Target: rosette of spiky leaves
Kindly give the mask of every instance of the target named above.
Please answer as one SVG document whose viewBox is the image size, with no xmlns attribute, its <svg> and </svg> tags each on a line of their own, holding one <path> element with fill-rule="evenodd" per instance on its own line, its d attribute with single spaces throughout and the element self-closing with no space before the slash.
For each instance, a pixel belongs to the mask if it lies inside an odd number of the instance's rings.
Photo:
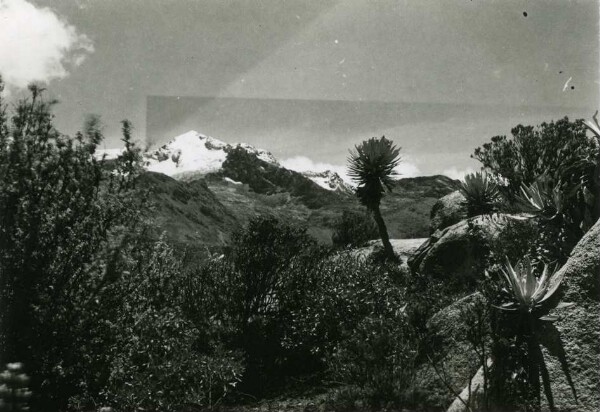
<svg viewBox="0 0 600 412">
<path fill-rule="evenodd" d="M 467 174 L 459 185 L 459 190 L 466 200 L 467 213 L 469 217 L 492 213 L 496 211 L 501 200 L 501 197 L 498 185 L 484 172 L 477 172 L 475 173 Z"/>
<path fill-rule="evenodd" d="M 370 209 L 375 205 L 379 205 L 381 199 L 386 189 L 391 191 L 393 179 L 397 174 L 394 170 L 401 160 L 399 155 L 400 149 L 394 145 L 392 141 L 383 136 L 379 139 L 374 137 L 355 146 L 355 150 L 350 151 L 348 162 L 349 176 L 358 184 L 357 194 L 361 202 Z"/>
<path fill-rule="evenodd" d="M 552 220 L 563 214 L 565 203 L 564 194 L 561 187 L 562 185 L 560 181 L 554 186 L 547 179 L 540 179 L 529 185 L 521 184 L 521 194 L 517 199 L 531 211 Z"/>
<path fill-rule="evenodd" d="M 510 300 L 501 305 L 496 307 L 502 310 L 513 311 L 520 311 L 526 313 L 532 313 L 538 311 L 540 314 L 546 311 L 545 304 L 555 293 L 558 289 L 564 277 L 564 272 L 559 272 L 555 266 L 552 270 L 548 264 L 544 264 L 543 270 L 540 276 L 536 276 L 535 271 L 535 266 L 529 257 L 526 257 L 513 266 L 507 258 L 504 267 L 500 269 L 506 282 L 506 286 L 502 291 L 508 296 Z M 556 307 L 564 307 L 572 305 L 567 303 L 563 303 Z M 552 317 L 546 316 L 540 319 L 547 320 L 552 320 Z"/>
</svg>

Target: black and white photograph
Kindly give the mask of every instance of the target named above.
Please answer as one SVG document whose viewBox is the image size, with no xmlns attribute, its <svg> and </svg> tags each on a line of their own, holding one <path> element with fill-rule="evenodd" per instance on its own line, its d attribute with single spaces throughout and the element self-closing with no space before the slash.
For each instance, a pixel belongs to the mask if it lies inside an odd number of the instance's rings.
<svg viewBox="0 0 600 412">
<path fill-rule="evenodd" d="M 0 0 L 0 412 L 600 412 L 600 0 Z"/>
</svg>

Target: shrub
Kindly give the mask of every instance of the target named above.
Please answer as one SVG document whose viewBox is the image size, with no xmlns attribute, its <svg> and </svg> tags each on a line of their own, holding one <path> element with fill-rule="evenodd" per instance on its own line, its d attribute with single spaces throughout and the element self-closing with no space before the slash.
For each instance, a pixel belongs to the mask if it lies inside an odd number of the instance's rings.
<svg viewBox="0 0 600 412">
<path fill-rule="evenodd" d="M 99 121 L 93 117 L 87 121 L 83 132 L 72 138 L 62 135 L 53 127 L 51 110 L 53 103 L 43 99 L 42 90 L 35 86 L 30 86 L 31 96 L 16 103 L 13 114 L 7 115 L 0 100 L 0 215 L 2 219 L 0 234 L 0 323 L 3 341 L 1 357 L 6 362 L 22 361 L 27 366 L 34 394 L 33 401 L 51 409 L 64 407 L 69 396 L 77 392 L 79 377 L 70 373 L 86 354 L 78 348 L 71 329 L 83 312 L 74 302 L 78 287 L 89 282 L 88 267 L 104 249 L 109 234 L 121 227 L 132 227 L 141 220 L 141 198 L 135 190 L 135 178 L 139 169 L 138 152 L 131 144 L 129 123 L 124 123 L 125 141 L 129 148 L 117 162 L 115 174 L 111 174 L 93 155 L 102 138 Z M 86 299 L 93 300 L 95 296 L 92 292 Z"/>
<path fill-rule="evenodd" d="M 368 315 L 359 321 L 354 330 L 337 344 L 328 358 L 328 366 L 334 380 L 348 385 L 356 391 L 355 396 L 361 400 L 365 400 L 373 406 L 381 406 L 389 404 L 403 405 L 410 405 L 412 397 L 417 349 L 416 340 L 404 314 L 400 313 L 376 314 Z M 350 390 L 345 394 L 353 394 Z"/>
<path fill-rule="evenodd" d="M 273 391 L 297 376 L 328 376 L 356 387 L 367 381 L 371 400 L 381 395 L 401 403 L 405 400 L 393 387 L 407 383 L 412 370 L 410 347 L 413 339 L 403 313 L 404 293 L 398 282 L 406 273 L 391 264 L 378 264 L 358 259 L 348 254 L 332 255 L 307 238 L 305 231 L 268 218 L 258 218 L 239 234 L 233 248 L 223 256 L 213 258 L 189 274 L 188 285 L 184 291 L 185 307 L 198 330 L 203 332 L 197 344 L 208 354 L 217 342 L 229 350 L 241 350 L 247 367 L 239 389 L 255 395 L 264 395 L 266 386 Z M 373 338 L 364 346 L 360 346 L 365 335 Z"/>
<path fill-rule="evenodd" d="M 459 184 L 459 191 L 465 198 L 468 217 L 471 217 L 486 214 L 490 214 L 498 210 L 501 199 L 498 187 L 486 173 L 476 172 L 477 173 L 465 175 L 464 181 Z"/>
<path fill-rule="evenodd" d="M 272 217 L 257 217 L 235 235 L 230 249 L 224 256 L 212 259 L 190 272 L 185 292 L 185 307 L 198 329 L 204 331 L 201 346 L 208 348 L 220 341 L 228 348 L 242 351 L 246 368 L 241 389 L 261 396 L 269 384 L 275 387 L 289 376 L 301 373 L 310 368 L 310 359 L 301 360 L 301 355 L 283 344 L 288 328 L 286 320 L 290 312 L 303 303 L 305 269 L 318 260 L 321 254 L 325 253 L 307 233 L 306 229 L 283 223 Z"/>
<path fill-rule="evenodd" d="M 152 239 L 150 225 L 146 220 L 145 195 L 135 187 L 140 171 L 139 152 L 132 143 L 131 124 L 123 121 L 125 152 L 111 165 L 95 158 L 95 150 L 102 137 L 98 120 L 92 117 L 74 139 L 61 135 L 52 125 L 51 102 L 43 101 L 40 89 L 31 86 L 32 97 L 17 103 L 13 117 L 7 117 L 0 101 L 0 215 L 3 219 L 0 231 L 0 315 L 2 360 L 23 360 L 31 377 L 32 409 L 39 410 L 89 409 L 101 403 L 125 408 L 170 409 L 185 402 L 213 404 L 234 385 L 243 370 L 239 354 L 225 348 L 216 348 L 212 353 L 203 353 L 196 348 L 201 333 L 186 316 L 180 294 L 184 285 L 179 260 L 164 241 Z"/>
<path fill-rule="evenodd" d="M 343 211 L 341 216 L 337 219 L 334 225 L 332 237 L 333 245 L 339 248 L 354 247 L 362 246 L 368 241 L 379 237 L 378 229 L 372 218 L 366 213 L 361 213 L 350 211 Z"/>
<path fill-rule="evenodd" d="M 410 397 L 416 342 L 405 313 L 406 303 L 404 288 L 399 285 L 399 280 L 405 277 L 406 273 L 393 264 L 376 264 L 358 259 L 348 254 L 341 254 L 324 259 L 307 272 L 308 281 L 304 305 L 291 313 L 288 345 L 303 346 L 320 359 L 332 380 L 355 389 L 341 392 L 347 396 L 353 394 L 374 404 L 390 402 L 401 405 L 409 403 Z"/>
<path fill-rule="evenodd" d="M 546 232 L 553 232 L 552 236 L 542 242 L 543 249 L 555 249 L 555 259 L 564 260 L 576 242 L 598 218 L 598 211 L 595 205 L 600 194 L 593 176 L 597 167 L 596 163 L 600 150 L 597 140 L 586 136 L 586 126 L 582 120 L 570 121 L 566 117 L 555 122 L 543 123 L 537 127 L 519 125 L 512 129 L 512 139 L 502 136 L 494 136 L 490 142 L 476 149 L 472 156 L 482 162 L 484 168 L 495 175 L 503 184 L 500 189 L 510 202 L 514 203 L 523 198 L 543 215 L 554 210 L 556 218 L 543 223 Z M 554 234 L 560 238 L 557 243 Z"/>
<path fill-rule="evenodd" d="M 552 178 L 553 182 L 562 181 L 572 189 L 582 182 L 592 192 L 591 188 L 595 157 L 598 150 L 597 144 L 586 136 L 586 129 L 582 120 L 571 121 L 566 117 L 555 122 L 543 123 L 537 127 L 519 125 L 511 130 L 512 138 L 501 136 L 492 137 L 491 141 L 476 149 L 471 157 L 480 161 L 485 168 L 506 182 L 506 193 L 512 197 L 518 195 L 522 184 L 528 185 L 534 183 L 539 176 L 546 175 Z"/>
</svg>

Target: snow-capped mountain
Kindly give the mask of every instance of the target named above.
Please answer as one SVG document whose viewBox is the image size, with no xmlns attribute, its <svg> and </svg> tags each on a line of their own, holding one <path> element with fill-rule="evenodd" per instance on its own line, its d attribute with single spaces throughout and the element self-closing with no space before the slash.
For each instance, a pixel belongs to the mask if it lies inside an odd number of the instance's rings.
<svg viewBox="0 0 600 412">
<path fill-rule="evenodd" d="M 157 149 L 149 151 L 143 154 L 146 170 L 165 174 L 178 179 L 188 179 L 194 176 L 217 172 L 222 168 L 223 163 L 227 158 L 228 153 L 232 150 L 239 147 L 254 155 L 259 159 L 271 164 L 279 166 L 279 164 L 272 154 L 264 150 L 257 149 L 250 145 L 243 143 L 232 145 L 211 137 L 199 133 L 195 131 L 190 131 L 174 138 L 166 144 Z"/>
<path fill-rule="evenodd" d="M 323 188 L 328 190 L 349 193 L 353 193 L 353 187 L 347 183 L 340 177 L 338 173 L 328 170 L 321 172 L 303 172 L 302 174 Z"/>
<path fill-rule="evenodd" d="M 189 180 L 195 177 L 222 171 L 223 165 L 229 153 L 236 149 L 241 149 L 260 160 L 277 167 L 284 169 L 270 152 L 257 148 L 245 143 L 229 144 L 213 137 L 207 136 L 192 130 L 173 138 L 167 143 L 156 149 L 152 149 L 143 153 L 144 167 L 149 171 L 161 173 L 179 180 Z M 345 193 L 351 193 L 353 189 L 335 172 L 328 170 L 320 172 L 299 172 L 304 176 L 326 190 Z M 95 155 L 101 159 L 104 155 L 105 160 L 111 160 L 116 158 L 124 149 L 98 149 Z"/>
</svg>

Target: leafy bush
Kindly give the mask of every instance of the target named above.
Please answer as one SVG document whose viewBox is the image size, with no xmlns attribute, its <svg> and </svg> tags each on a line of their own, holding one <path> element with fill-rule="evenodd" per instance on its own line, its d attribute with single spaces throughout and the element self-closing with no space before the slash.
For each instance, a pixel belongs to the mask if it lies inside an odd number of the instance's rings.
<svg viewBox="0 0 600 412">
<path fill-rule="evenodd" d="M 235 384 L 243 370 L 239 354 L 219 347 L 210 354 L 197 349 L 200 332 L 186 316 L 180 293 L 184 285 L 179 260 L 164 241 L 151 239 L 144 193 L 135 187 L 140 171 L 139 152 L 133 144 L 130 123 L 123 121 L 125 151 L 111 166 L 95 157 L 96 148 L 102 139 L 101 127 L 96 117 L 88 120 L 83 131 L 73 139 L 60 134 L 52 125 L 51 103 L 43 99 L 39 88 L 31 86 L 31 98 L 19 101 L 10 117 L 0 101 L 0 215 L 3 219 L 0 229 L 0 354 L 3 361 L 22 361 L 27 366 L 33 392 L 32 408 L 39 410 L 89 409 L 101 403 L 125 408 L 170 409 L 185 402 L 204 404 L 214 403 Z"/>
<path fill-rule="evenodd" d="M 404 288 L 398 284 L 407 274 L 393 264 L 378 265 L 343 254 L 324 259 L 306 274 L 309 282 L 303 307 L 291 314 L 290 320 L 291 328 L 288 341 L 290 345 L 304 346 L 321 359 L 331 379 L 355 389 L 345 394 L 354 394 L 373 403 L 390 402 L 401 405 L 408 403 L 414 369 L 415 339 L 405 313 L 406 303 Z"/>
<path fill-rule="evenodd" d="M 101 361 L 88 365 L 94 372 L 104 371 L 104 378 L 100 387 L 85 387 L 94 404 L 101 403 L 129 410 L 140 408 L 154 410 L 171 410 L 184 404 L 212 405 L 224 396 L 238 381 L 243 369 L 239 355 L 219 347 L 210 353 L 202 353 L 196 346 L 201 333 L 186 316 L 180 291 L 185 281 L 181 274 L 180 260 L 175 257 L 171 249 L 163 240 L 125 243 L 119 252 L 124 258 L 115 269 L 120 273 L 119 280 L 106 287 L 90 308 L 91 312 L 80 327 L 88 328 L 95 336 L 96 347 L 86 346 L 86 355 L 99 357 Z M 86 398 L 82 397 L 71 401 L 76 406 L 85 405 Z M 83 376 L 91 378 L 84 371 Z M 86 382 L 94 383 L 93 378 Z"/>
<path fill-rule="evenodd" d="M 582 120 L 570 121 L 566 117 L 555 122 L 543 123 L 537 127 L 519 125 L 512 130 L 512 139 L 502 136 L 494 136 L 490 142 L 475 150 L 473 157 L 481 161 L 486 170 L 494 174 L 503 184 L 499 187 L 508 200 L 514 203 L 524 199 L 530 211 L 533 207 L 545 221 L 540 223 L 549 236 L 540 240 L 540 248 L 553 252 L 551 258 L 564 261 L 577 241 L 597 219 L 599 212 L 595 206 L 600 195 L 598 183 L 594 177 L 600 148 L 596 139 L 590 138 L 586 135 L 586 126 Z"/>
<path fill-rule="evenodd" d="M 497 211 L 501 200 L 500 192 L 497 184 L 493 182 L 491 178 L 485 173 L 477 172 L 473 174 L 469 174 L 464 177 L 464 181 L 459 184 L 459 191 L 465 198 L 468 217 L 471 217 L 486 214 L 490 214 Z"/>
<path fill-rule="evenodd" d="M 354 396 L 361 400 L 365 400 L 375 407 L 389 404 L 404 405 L 410 404 L 412 397 L 417 349 L 415 336 L 405 316 L 401 313 L 376 314 L 368 315 L 359 322 L 354 330 L 337 344 L 328 359 L 328 364 L 333 379 L 348 385 L 357 391 Z M 345 394 L 352 394 L 350 390 Z"/>
<path fill-rule="evenodd" d="M 343 211 L 341 217 L 334 223 L 332 238 L 333 245 L 340 248 L 351 247 L 357 247 L 362 246 L 368 241 L 379 237 L 378 229 L 372 218 L 366 213 L 361 213 L 350 211 Z"/>
<path fill-rule="evenodd" d="M 102 139 L 98 119 L 89 118 L 82 133 L 78 133 L 74 139 L 62 135 L 53 127 L 51 110 L 53 103 L 43 99 L 42 90 L 35 86 L 30 86 L 31 97 L 19 101 L 9 116 L 0 100 L 0 214 L 2 221 L 0 232 L 0 322 L 3 343 L 1 356 L 3 362 L 20 361 L 26 364 L 31 375 L 35 401 L 51 408 L 63 407 L 69 396 L 77 391 L 78 377 L 70 374 L 70 368 L 80 363 L 85 355 L 76 345 L 71 330 L 83 309 L 74 304 L 78 286 L 89 281 L 88 267 L 105 247 L 108 235 L 119 228 L 133 226 L 141 220 L 140 208 L 143 198 L 135 190 L 135 178 L 139 169 L 138 152 L 131 142 L 129 122 L 124 122 L 125 141 L 129 148 L 118 160 L 115 173 L 110 173 L 94 155 L 97 146 Z M 94 299 L 93 293 L 86 298 Z"/>
<path fill-rule="evenodd" d="M 190 273 L 185 292 L 185 308 L 198 329 L 204 331 L 201 346 L 208 350 L 220 341 L 228 348 L 243 352 L 246 370 L 241 389 L 260 396 L 269 384 L 275 387 L 287 376 L 301 373 L 310 367 L 310 361 L 285 347 L 283 343 L 287 331 L 286 316 L 302 301 L 304 268 L 310 265 L 310 261 L 318 261 L 321 254 L 325 253 L 307 233 L 305 229 L 283 223 L 272 217 L 257 217 L 235 235 L 230 249 L 223 257 L 214 257 Z M 292 266 L 300 269 L 291 271 Z"/>
<path fill-rule="evenodd" d="M 412 358 L 413 336 L 402 309 L 405 304 L 403 288 L 398 283 L 406 274 L 395 265 L 368 262 L 344 253 L 332 255 L 309 239 L 304 230 L 265 217 L 255 219 L 237 238 L 231 250 L 222 256 L 215 256 L 189 275 L 188 284 L 184 292 L 186 308 L 197 329 L 204 332 L 198 344 L 207 354 L 217 344 L 229 349 L 243 352 L 246 369 L 240 385 L 241 391 L 263 396 L 267 387 L 272 390 L 294 377 L 311 375 L 331 378 L 356 388 L 365 384 L 363 395 L 374 401 L 379 397 L 401 403 L 406 401 L 405 394 L 395 389 L 409 383 L 413 369 Z"/>
<path fill-rule="evenodd" d="M 486 169 L 498 176 L 506 183 L 506 193 L 513 198 L 518 195 L 522 184 L 528 185 L 533 183 L 542 175 L 549 176 L 553 182 L 561 181 L 572 189 L 581 183 L 592 192 L 592 176 L 595 160 L 598 149 L 596 142 L 586 136 L 586 128 L 582 120 L 571 121 L 566 117 L 555 122 L 543 123 L 537 127 L 519 125 L 511 130 L 512 138 L 501 136 L 492 137 L 491 141 L 476 149 L 472 157 L 480 161 Z"/>
</svg>

